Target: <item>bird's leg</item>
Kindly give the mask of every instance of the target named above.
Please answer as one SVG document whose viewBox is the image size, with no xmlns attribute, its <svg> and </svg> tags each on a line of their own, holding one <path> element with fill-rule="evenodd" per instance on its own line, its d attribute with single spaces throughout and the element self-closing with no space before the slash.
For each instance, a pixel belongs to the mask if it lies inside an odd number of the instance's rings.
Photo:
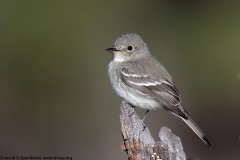
<svg viewBox="0 0 240 160">
<path fill-rule="evenodd" d="M 132 110 L 134 111 L 127 116 L 132 117 L 135 113 L 135 106 L 134 106 L 130 104 L 130 106 L 134 109 Z"/>
<path fill-rule="evenodd" d="M 142 120 L 143 126 L 143 130 L 142 130 L 143 132 L 146 128 L 146 125 L 143 123 L 146 117 L 147 113 L 151 112 L 150 111 L 149 108 L 144 114 Z"/>
<path fill-rule="evenodd" d="M 151 112 L 150 111 L 149 108 L 144 114 L 142 120 L 143 122 L 145 120 L 147 113 Z"/>
</svg>

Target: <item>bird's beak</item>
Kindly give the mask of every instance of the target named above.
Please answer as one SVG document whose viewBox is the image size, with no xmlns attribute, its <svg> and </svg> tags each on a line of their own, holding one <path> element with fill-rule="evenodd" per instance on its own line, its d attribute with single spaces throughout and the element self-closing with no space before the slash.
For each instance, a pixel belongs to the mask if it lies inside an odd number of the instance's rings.
<svg viewBox="0 0 240 160">
<path fill-rule="evenodd" d="M 119 52 L 120 50 L 115 49 L 117 48 L 107 48 L 106 50 L 113 53 L 115 52 Z"/>
</svg>

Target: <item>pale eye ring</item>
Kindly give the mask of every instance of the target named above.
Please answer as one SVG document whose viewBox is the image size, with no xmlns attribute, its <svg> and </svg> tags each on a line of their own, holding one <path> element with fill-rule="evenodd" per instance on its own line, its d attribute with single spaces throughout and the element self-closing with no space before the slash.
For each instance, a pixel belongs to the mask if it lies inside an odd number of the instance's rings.
<svg viewBox="0 0 240 160">
<path fill-rule="evenodd" d="M 127 48 L 130 52 L 133 48 L 132 46 L 128 46 Z"/>
</svg>

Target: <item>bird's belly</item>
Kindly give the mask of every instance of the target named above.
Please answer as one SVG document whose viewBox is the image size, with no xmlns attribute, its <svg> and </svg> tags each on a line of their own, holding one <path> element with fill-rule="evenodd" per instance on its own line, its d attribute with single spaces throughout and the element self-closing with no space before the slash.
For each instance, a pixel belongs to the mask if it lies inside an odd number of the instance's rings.
<svg viewBox="0 0 240 160">
<path fill-rule="evenodd" d="M 128 87 L 128 89 L 116 89 L 117 92 L 121 97 L 132 105 L 136 107 L 139 107 L 145 109 L 150 109 L 150 110 L 154 109 L 161 108 L 161 106 L 154 98 L 144 94 L 137 90 L 130 88 L 124 84 L 125 85 L 120 85 L 123 87 Z"/>
<path fill-rule="evenodd" d="M 113 88 L 117 94 L 132 105 L 136 107 L 138 107 L 146 109 L 153 109 L 162 108 L 162 106 L 152 97 L 141 92 L 136 89 L 130 87 L 125 84 L 121 79 L 122 78 L 118 78 L 119 76 L 118 71 L 119 73 L 119 69 L 117 68 L 116 67 L 112 61 L 109 65 L 109 74 L 110 78 Z"/>
</svg>

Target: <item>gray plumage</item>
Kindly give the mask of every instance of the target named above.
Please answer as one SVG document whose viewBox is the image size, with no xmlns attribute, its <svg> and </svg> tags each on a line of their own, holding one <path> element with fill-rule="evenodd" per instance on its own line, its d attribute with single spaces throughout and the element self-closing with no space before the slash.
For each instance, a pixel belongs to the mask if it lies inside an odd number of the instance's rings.
<svg viewBox="0 0 240 160">
<path fill-rule="evenodd" d="M 127 33 L 127 34 L 120 36 L 115 42 L 112 48 L 108 48 L 107 50 L 115 54 L 113 60 L 109 65 L 108 72 L 113 88 L 119 96 L 128 101 L 131 105 L 149 110 L 161 108 L 170 112 L 183 120 L 204 142 L 206 144 L 210 146 L 211 145 L 204 134 L 183 108 L 181 104 L 180 94 L 174 85 L 171 76 L 167 71 L 164 66 L 153 57 L 150 53 L 146 44 L 139 35 L 132 33 Z"/>
</svg>

